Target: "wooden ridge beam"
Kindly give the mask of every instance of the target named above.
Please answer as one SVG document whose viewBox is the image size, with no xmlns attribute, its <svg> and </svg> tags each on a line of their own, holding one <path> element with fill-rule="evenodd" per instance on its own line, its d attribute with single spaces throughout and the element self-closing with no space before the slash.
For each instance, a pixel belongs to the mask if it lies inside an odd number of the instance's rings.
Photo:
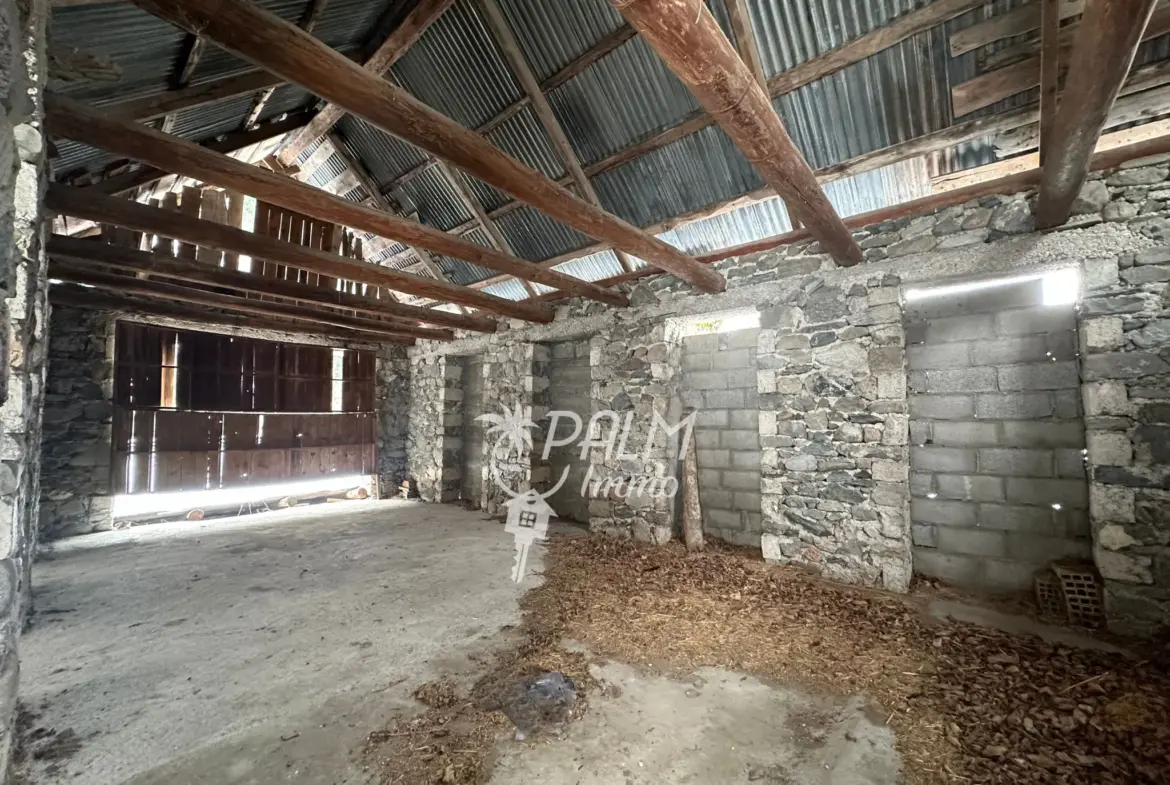
<svg viewBox="0 0 1170 785">
<path fill-rule="evenodd" d="M 288 178 L 243 163 L 141 125 L 110 118 L 83 105 L 53 96 L 46 96 L 46 120 L 51 132 L 142 161 L 161 169 L 169 169 L 204 182 L 220 186 L 325 221 L 359 229 L 471 262 L 475 264 L 585 296 L 611 305 L 624 306 L 628 302 L 622 294 L 559 273 L 402 218 L 346 200 Z M 500 308 L 515 309 L 516 303 L 496 297 L 496 302 L 469 303 L 453 299 L 449 301 L 500 312 Z M 451 287 L 447 295 L 466 297 L 466 287 Z M 544 320 L 548 315 L 540 311 L 537 320 Z"/>
<path fill-rule="evenodd" d="M 477 178 L 532 205 L 582 233 L 610 243 L 709 292 L 722 291 L 727 284 L 718 272 L 699 264 L 675 248 L 570 193 L 539 172 L 511 158 L 490 143 L 407 93 L 356 65 L 301 30 L 244 0 L 227 4 L 217 0 L 131 0 L 141 8 L 181 26 L 195 28 L 212 41 L 288 79 L 378 127 L 447 160 Z"/>
<path fill-rule="evenodd" d="M 374 77 L 381 77 L 422 35 L 452 4 L 454 0 L 422 0 L 365 62 L 362 68 Z M 303 151 L 315 141 L 325 135 L 347 111 L 335 103 L 329 102 L 307 126 L 289 142 L 279 155 L 281 161 L 287 165 L 292 165 Z"/>
<path fill-rule="evenodd" d="M 468 316 L 401 304 L 393 299 L 346 293 L 327 288 L 180 259 L 167 255 L 107 244 L 97 239 L 81 239 L 52 234 L 47 244 L 47 252 L 51 259 L 87 263 L 96 263 L 129 271 L 161 276 L 181 281 L 228 288 L 255 294 L 276 296 L 324 307 L 340 308 L 387 319 L 405 329 L 424 324 L 493 333 L 497 328 L 496 320 L 481 316 Z"/>
<path fill-rule="evenodd" d="M 471 289 L 397 271 L 216 223 L 114 197 L 99 195 L 65 186 L 49 185 L 45 201 L 46 207 L 55 212 L 173 238 L 190 244 L 263 259 L 320 274 L 431 298 L 444 302 L 453 302 L 517 318 L 546 322 L 552 320 L 553 314 L 537 305 L 510 301 Z"/>
<path fill-rule="evenodd" d="M 1041 79 L 1041 56 L 1037 54 L 1023 60 L 980 75 L 952 87 L 952 101 L 954 117 L 959 117 L 1040 85 Z M 1170 6 L 1159 9 L 1150 19 L 1138 41 L 1148 40 L 1170 32 Z M 1067 26 L 1061 30 L 1062 38 L 1060 59 L 1069 66 L 1073 65 L 1070 54 L 1071 46 L 1069 36 L 1079 36 L 1086 23 L 1083 18 L 1076 26 Z M 1097 1 L 1093 0 L 1086 11 L 1086 16 Z M 1071 85 L 1072 81 L 1066 77 L 1066 82 Z"/>
<path fill-rule="evenodd" d="M 250 131 L 234 132 L 201 145 L 207 149 L 218 153 L 231 154 L 261 142 L 267 141 L 301 127 L 309 120 L 308 113 L 289 114 L 285 119 L 259 125 Z M 86 187 L 92 188 L 98 192 L 108 194 L 123 194 L 139 187 L 149 185 L 173 173 L 149 166 L 144 166 L 138 170 L 103 180 Z"/>
<path fill-rule="evenodd" d="M 231 328 L 246 333 L 257 330 L 278 331 L 295 336 L 309 336 L 327 341 L 336 346 L 364 346 L 375 345 L 381 342 L 377 336 L 366 336 L 353 330 L 314 325 L 272 317 L 264 317 L 223 312 L 213 308 L 184 305 L 175 302 L 119 295 L 93 288 L 56 284 L 50 287 L 49 299 L 54 305 L 71 307 L 87 310 L 101 310 L 117 312 L 133 319 L 141 319 L 149 323 L 149 319 L 161 317 L 192 323 L 204 328 L 211 327 Z"/>
<path fill-rule="evenodd" d="M 336 328 L 356 330 L 378 336 L 380 340 L 411 344 L 418 337 L 448 342 L 454 336 L 450 331 L 418 328 L 401 329 L 397 326 L 373 319 L 350 316 L 317 308 L 253 299 L 178 284 L 100 271 L 87 264 L 55 262 L 50 264 L 50 274 L 54 279 L 91 286 L 123 294 L 144 296 L 215 307 L 238 312 L 292 319 Z"/>
<path fill-rule="evenodd" d="M 1151 23 L 1155 0 L 1095 0 L 1086 7 L 1071 55 L 1067 86 L 1055 119 L 1049 148 L 1045 151 L 1043 174 L 1036 211 L 1036 225 L 1043 229 L 1064 223 L 1068 218 L 1072 205 L 1086 178 L 1094 148 L 1113 104 L 1126 78 L 1141 41 L 1149 35 L 1147 21 Z"/>
<path fill-rule="evenodd" d="M 696 10 L 684 4 L 666 4 L 643 0 L 613 0 L 614 7 L 635 27 L 723 129 L 761 176 L 784 199 L 789 211 L 814 233 L 818 240 L 840 265 L 847 266 L 860 262 L 862 253 L 819 185 L 809 165 L 789 137 L 770 100 L 723 33 L 711 12 L 701 3 Z M 953 0 L 937 0 L 943 4 Z"/>
</svg>

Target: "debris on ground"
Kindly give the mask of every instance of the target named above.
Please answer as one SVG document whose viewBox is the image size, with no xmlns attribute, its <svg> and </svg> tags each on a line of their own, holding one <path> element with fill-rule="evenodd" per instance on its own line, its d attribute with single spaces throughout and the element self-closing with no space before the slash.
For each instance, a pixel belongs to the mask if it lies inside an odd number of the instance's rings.
<svg viewBox="0 0 1170 785">
<path fill-rule="evenodd" d="M 371 735 L 367 759 L 382 772 L 382 785 L 487 782 L 497 746 L 507 738 L 509 725 L 501 710 L 517 683 L 531 684 L 544 672 L 559 672 L 575 685 L 574 718 L 586 711 L 592 682 L 584 655 L 562 649 L 564 639 L 575 640 L 593 654 L 680 676 L 704 665 L 728 668 L 830 694 L 864 695 L 882 707 L 877 721 L 892 725 L 909 783 L 1092 783 L 1096 785 L 1166 785 L 1170 776 L 1170 675 L 1165 662 L 1152 657 L 1138 661 L 928 616 L 917 599 L 821 581 L 798 570 L 764 564 L 757 554 L 711 541 L 705 551 L 688 554 L 679 543 L 652 547 L 595 535 L 584 538 L 553 537 L 545 558 L 545 583 L 524 596 L 520 643 L 501 654 L 467 696 Z"/>
<path fill-rule="evenodd" d="M 517 682 L 510 694 L 504 697 L 501 710 L 515 726 L 517 740 L 524 740 L 531 733 L 545 729 L 554 729 L 558 732 L 570 718 L 576 702 L 576 688 L 573 681 L 560 672 L 544 672 L 535 678 Z"/>
<path fill-rule="evenodd" d="M 446 708 L 454 705 L 457 701 L 456 685 L 450 679 L 440 679 L 423 684 L 412 693 L 412 697 L 427 706 L 434 708 Z"/>
</svg>

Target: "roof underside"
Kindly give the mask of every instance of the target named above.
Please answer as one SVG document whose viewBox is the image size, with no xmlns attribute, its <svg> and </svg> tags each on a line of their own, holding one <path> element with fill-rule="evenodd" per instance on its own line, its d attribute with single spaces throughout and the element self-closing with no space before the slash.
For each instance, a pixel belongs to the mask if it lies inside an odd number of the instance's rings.
<svg viewBox="0 0 1170 785">
<path fill-rule="evenodd" d="M 953 125 L 950 87 L 977 75 L 979 59 L 1024 39 L 1006 39 L 954 58 L 947 48 L 949 34 L 1023 4 L 1023 0 L 996 0 L 773 101 L 797 147 L 815 169 Z M 547 94 L 550 103 L 584 168 L 681 122 L 699 109 L 697 102 L 640 37 L 636 35 Z M 591 177 L 603 208 L 638 226 L 649 226 L 759 189 L 764 182 L 716 125 Z M 388 78 L 469 129 L 481 126 L 524 96 L 473 0 L 459 0 L 392 66 Z M 121 81 L 75 84 L 61 92 L 101 105 L 164 92 L 184 51 L 185 33 L 127 3 L 56 8 L 52 20 L 52 41 L 108 56 L 124 70 Z M 764 71 L 773 76 L 926 4 L 920 0 L 746 0 Z M 350 115 L 333 129 L 401 211 L 443 231 L 467 226 L 466 239 L 490 246 L 489 235 L 478 226 L 442 172 L 433 165 L 399 183 L 430 156 Z M 624 24 L 606 0 L 500 0 L 500 5 L 538 81 L 550 77 Z M 927 160 L 918 159 L 829 184 L 824 188 L 840 215 L 848 216 L 929 195 L 931 176 L 996 161 L 990 138 L 958 146 Z M 661 236 L 689 254 L 717 250 L 788 231 L 792 226 L 783 204 L 776 198 L 691 223 Z M 385 14 L 395 22 L 411 10 L 414 1 L 330 0 L 313 34 L 352 57 L 368 45 Z M 517 256 L 539 262 L 590 245 L 594 241 L 526 205 L 500 215 L 496 224 Z M 531 108 L 526 107 L 485 135 L 509 155 L 555 179 L 567 172 Z M 173 133 L 199 142 L 241 128 L 254 101 L 250 95 L 182 112 L 174 118 Z M 83 145 L 62 141 L 54 163 L 59 176 L 106 167 L 114 157 Z M 252 69 L 250 63 L 210 46 L 194 69 L 193 84 Z M 614 253 L 606 251 L 565 263 L 556 269 L 589 280 L 600 280 L 622 272 Z M 315 103 L 301 88 L 285 85 L 265 106 L 263 121 Z M 435 261 L 454 283 L 471 284 L 493 277 L 494 272 L 440 255 Z M 469 187 L 489 214 L 511 201 L 509 196 L 469 176 Z M 309 0 L 259 0 L 259 5 L 294 23 L 304 14 Z M 964 120 L 1036 101 L 1035 88 L 960 119 Z M 1169 54 L 1167 36 L 1144 44 L 1137 63 L 1163 59 Z M 416 261 L 392 244 L 372 259 L 404 267 Z M 518 280 L 490 285 L 489 292 L 516 300 L 528 295 Z M 335 155 L 309 182 L 322 186 L 345 168 Z M 724 0 L 707 0 L 724 31 L 732 37 Z M 357 200 L 371 196 L 359 188 L 344 196 Z"/>
</svg>

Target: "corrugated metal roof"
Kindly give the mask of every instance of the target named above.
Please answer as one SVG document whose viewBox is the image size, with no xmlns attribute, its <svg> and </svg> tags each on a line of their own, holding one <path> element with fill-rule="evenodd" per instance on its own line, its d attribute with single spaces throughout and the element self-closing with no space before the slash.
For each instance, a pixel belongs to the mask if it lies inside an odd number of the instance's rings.
<svg viewBox="0 0 1170 785">
<path fill-rule="evenodd" d="M 207 45 L 199 60 L 192 77 L 192 83 L 198 83 L 241 73 L 256 69 L 255 65 L 215 45 Z M 251 0 L 257 5 L 291 23 L 297 23 L 311 0 Z"/>
<path fill-rule="evenodd" d="M 544 80 L 574 60 L 594 44 L 623 25 L 625 20 L 608 3 L 595 0 L 559 0 L 555 3 L 544 0 L 500 0 L 501 9 L 530 67 L 539 82 Z"/>
<path fill-rule="evenodd" d="M 389 196 L 402 206 L 404 213 L 409 214 L 417 211 L 420 222 L 443 230 L 447 230 L 466 222 L 472 217 L 452 190 L 444 174 L 436 167 L 430 167 L 403 185 L 393 189 Z"/>
<path fill-rule="evenodd" d="M 517 256 L 532 261 L 539 261 L 589 244 L 593 240 L 530 206 L 524 206 L 498 218 L 495 222 Z"/>
<path fill-rule="evenodd" d="M 412 145 L 388 134 L 358 118 L 351 115 L 345 115 L 335 128 L 353 147 L 379 186 L 384 187 L 393 180 L 419 164 L 426 159 L 426 154 Z"/>
</svg>

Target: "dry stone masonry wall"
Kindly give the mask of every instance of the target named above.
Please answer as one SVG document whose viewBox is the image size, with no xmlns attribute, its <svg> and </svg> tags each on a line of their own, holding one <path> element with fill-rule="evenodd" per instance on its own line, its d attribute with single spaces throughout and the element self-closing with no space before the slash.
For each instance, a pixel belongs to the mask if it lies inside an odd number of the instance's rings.
<svg viewBox="0 0 1170 785">
<path fill-rule="evenodd" d="M 52 309 L 41 464 L 43 493 L 40 508 L 40 539 L 45 541 L 112 528 L 111 508 L 113 496 L 112 453 L 114 346 L 115 319 L 112 313 L 58 307 Z"/>
<path fill-rule="evenodd" d="M 423 356 L 416 353 L 411 356 L 410 375 L 410 408 L 407 442 L 408 470 L 417 487 L 418 494 L 426 502 L 444 502 L 457 500 L 460 490 L 460 470 L 462 410 L 461 366 L 460 358 L 452 356 Z"/>
<path fill-rule="evenodd" d="M 376 360 L 376 387 L 378 426 L 376 445 L 377 469 L 379 493 L 382 498 L 391 498 L 397 495 L 402 482 L 408 478 L 407 452 L 410 417 L 410 363 L 405 347 L 394 345 L 387 345 L 379 348 Z"/>
<path fill-rule="evenodd" d="M 501 417 L 510 414 L 514 417 L 527 418 L 538 427 L 547 411 L 534 409 L 534 393 L 546 393 L 548 347 L 522 342 L 502 343 L 484 354 L 483 361 L 485 412 Z M 489 516 L 502 517 L 506 515 L 505 506 L 512 498 L 503 488 L 521 494 L 546 479 L 546 475 L 533 476 L 534 446 L 542 437 L 530 427 L 528 431 L 530 442 L 520 437 L 521 431 L 505 428 L 501 430 L 486 430 L 483 441 L 485 476 L 483 482 L 483 509 Z"/>
<path fill-rule="evenodd" d="M 616 310 L 581 298 L 564 301 L 550 325 L 531 325 L 502 319 L 495 335 L 461 334 L 450 344 L 423 342 L 411 351 L 416 363 L 450 355 L 499 352 L 519 344 L 590 341 L 591 412 L 613 409 L 637 415 L 626 456 L 606 458 L 603 447 L 591 449 L 588 468 L 597 475 L 633 476 L 648 470 L 678 475 L 677 456 L 669 440 L 652 448 L 650 462 L 640 458 L 653 412 L 672 422 L 696 399 L 685 383 L 683 353 L 672 323 L 752 307 L 762 315 L 754 362 L 760 456 L 761 546 L 769 559 L 811 567 L 842 581 L 904 589 L 912 566 L 910 499 L 953 493 L 951 501 L 976 506 L 975 525 L 964 530 L 981 538 L 979 505 L 1001 505 L 1006 512 L 1035 508 L 1059 489 L 1062 509 L 1028 519 L 1048 532 L 1000 529 L 989 534 L 997 553 L 1024 555 L 1024 538 L 1033 546 L 1012 570 L 1018 586 L 1027 564 L 1085 552 L 1084 485 L 1088 483 L 1088 532 L 1107 587 L 1107 607 L 1115 628 L 1149 632 L 1166 623 L 1170 600 L 1167 554 L 1170 543 L 1170 465 L 1168 433 L 1170 258 L 1170 157 L 1144 160 L 1089 179 L 1066 226 L 1042 234 L 1032 231 L 1033 193 L 989 197 L 921 216 L 881 222 L 854 232 L 866 259 L 860 266 L 840 269 L 811 241 L 729 259 L 715 265 L 727 278 L 727 291 L 709 296 L 668 275 L 630 285 L 630 308 Z M 907 368 L 903 302 L 907 289 L 1070 268 L 1081 268 L 1085 298 L 1077 313 L 1084 412 L 1078 416 L 1073 392 L 1075 359 L 1067 355 L 1068 311 L 1038 332 L 989 333 L 986 351 L 1050 343 L 1063 352 L 1040 373 L 1029 361 L 1010 362 L 1007 355 L 978 364 L 970 353 L 961 368 Z M 948 417 L 920 416 L 911 434 L 908 387 L 913 380 L 923 396 L 956 395 L 976 408 L 969 424 L 995 427 L 997 444 L 946 445 L 973 454 L 974 462 L 910 473 L 910 445 L 964 438 Z M 606 494 L 590 500 L 590 524 L 595 530 L 660 542 L 678 532 L 675 507 L 658 499 Z M 962 526 L 938 540 L 944 522 L 921 519 L 919 549 L 944 552 Z M 1087 434 L 1088 480 L 1079 477 L 1077 431 Z M 749 534 L 718 526 L 710 518 L 708 530 L 730 539 Z M 993 396 L 1004 405 L 1028 402 L 1017 414 L 988 407 Z M 1027 477 L 1009 468 L 1023 458 L 1037 458 Z M 704 449 L 714 449 L 719 436 L 707 433 Z M 968 427 L 969 439 L 989 430 Z M 1056 426 L 1068 438 L 1051 439 Z"/>
</svg>

